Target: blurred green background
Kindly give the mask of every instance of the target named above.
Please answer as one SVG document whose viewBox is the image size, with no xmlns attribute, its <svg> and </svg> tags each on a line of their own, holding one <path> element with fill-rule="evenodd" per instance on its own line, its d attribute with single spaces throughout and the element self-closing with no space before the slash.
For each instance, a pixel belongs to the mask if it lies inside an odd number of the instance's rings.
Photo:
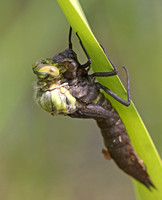
<svg viewBox="0 0 162 200">
<path fill-rule="evenodd" d="M 57 1 L 49 0 L 45 1 L 41 0 L 23 0 L 5 1 L 1 0 L 0 15 L 0 71 L 0 89 L 1 93 L 0 98 L 0 114 L 1 112 L 0 125 L 1 136 L 0 145 L 0 199 L 7 200 L 54 200 L 79 200 L 83 199 L 104 200 L 135 200 L 131 179 L 117 168 L 113 161 L 107 162 L 101 154 L 103 143 L 99 130 L 93 120 L 83 120 L 71 119 L 67 117 L 55 117 L 51 116 L 36 105 L 33 99 L 33 93 L 32 84 L 36 79 L 31 69 L 32 64 L 39 58 L 51 57 L 55 54 L 67 48 L 67 41 L 69 25 L 60 8 Z M 125 75 L 121 67 L 125 65 L 129 71 L 131 88 L 131 96 L 160 154 L 162 155 L 162 147 L 160 144 L 162 140 L 162 134 L 160 128 L 162 116 L 162 108 L 161 104 L 162 100 L 162 60 L 161 56 L 162 50 L 162 28 L 161 24 L 162 18 L 162 2 L 149 0 L 137 1 L 121 0 L 122 1 L 107 0 L 80 0 L 81 5 L 85 13 L 92 30 L 99 42 L 103 44 L 107 53 L 118 69 L 120 78 L 125 82 Z M 73 37 L 74 43 L 74 48 L 79 55 L 80 62 L 84 63 L 86 59 L 79 46 L 75 37 Z"/>
</svg>

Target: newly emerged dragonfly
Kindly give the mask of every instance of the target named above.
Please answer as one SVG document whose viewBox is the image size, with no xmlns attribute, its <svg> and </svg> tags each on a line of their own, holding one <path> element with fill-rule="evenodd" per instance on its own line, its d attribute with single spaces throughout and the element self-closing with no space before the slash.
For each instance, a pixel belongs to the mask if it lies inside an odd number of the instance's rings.
<svg viewBox="0 0 162 200">
<path fill-rule="evenodd" d="M 101 90 L 103 90 L 123 105 L 129 106 L 130 102 L 130 98 L 129 79 L 127 70 L 124 68 L 127 74 L 127 86 L 128 102 L 122 99 L 106 87 L 95 81 L 95 77 L 107 77 L 117 75 L 117 70 L 108 57 L 114 69 L 112 72 L 96 72 L 89 75 L 88 72 L 90 68 L 91 59 L 83 45 L 78 33 L 76 33 L 79 40 L 80 44 L 88 59 L 86 63 L 82 65 L 78 61 L 76 53 L 72 49 L 71 34 L 72 36 L 72 29 L 70 26 L 69 39 L 69 48 L 51 58 L 39 59 L 33 66 L 33 71 L 37 76 L 38 80 L 35 89 L 35 99 L 42 108 L 53 115 L 62 115 L 69 116 L 73 118 L 92 118 L 96 121 L 101 131 L 107 151 L 105 150 L 102 151 L 106 159 L 113 159 L 118 166 L 120 168 L 125 172 L 130 175 L 143 184 L 148 188 L 155 187 L 152 182 L 141 159 L 138 156 L 131 143 L 125 127 L 117 112 L 112 106 L 109 100 L 104 95 Z"/>
</svg>

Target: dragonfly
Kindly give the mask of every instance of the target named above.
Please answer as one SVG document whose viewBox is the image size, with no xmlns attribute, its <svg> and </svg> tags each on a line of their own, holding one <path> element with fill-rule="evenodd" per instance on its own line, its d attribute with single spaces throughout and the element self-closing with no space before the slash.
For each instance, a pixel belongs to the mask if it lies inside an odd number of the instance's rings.
<svg viewBox="0 0 162 200">
<path fill-rule="evenodd" d="M 129 77 L 127 69 L 124 67 L 127 77 L 127 94 L 128 98 L 127 101 L 121 98 L 107 87 L 96 81 L 96 77 L 108 77 L 117 75 L 117 69 L 106 54 L 105 49 L 101 46 L 113 68 L 113 71 L 107 72 L 95 72 L 89 75 L 90 66 L 92 61 L 81 40 L 77 31 L 76 35 L 80 44 L 88 60 L 83 64 L 79 63 L 77 56 L 72 47 L 72 28 L 70 27 L 68 42 L 69 43 L 68 48 L 51 58 L 38 59 L 32 68 L 34 73 L 37 77 L 37 81 L 34 94 L 36 100 L 41 107 L 52 115 L 56 116 L 61 115 L 67 116 L 74 118 L 94 119 L 101 131 L 105 146 L 107 150 L 103 149 L 102 152 L 104 156 L 107 160 L 113 159 L 119 168 L 146 186 L 150 190 L 155 187 L 149 175 L 143 162 L 135 151 L 132 145 L 123 122 L 119 115 L 108 99 L 104 96 L 103 91 L 125 106 L 130 106 L 130 94 Z"/>
</svg>

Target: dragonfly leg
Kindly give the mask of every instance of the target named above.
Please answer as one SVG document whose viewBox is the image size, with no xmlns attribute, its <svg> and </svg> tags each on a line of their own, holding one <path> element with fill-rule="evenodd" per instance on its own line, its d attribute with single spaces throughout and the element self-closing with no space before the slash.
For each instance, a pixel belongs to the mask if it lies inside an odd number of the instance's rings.
<svg viewBox="0 0 162 200">
<path fill-rule="evenodd" d="M 88 76 L 92 78 L 99 77 L 105 77 L 117 75 L 117 71 L 115 69 L 114 71 L 108 72 L 97 72 L 93 73 L 90 75 Z"/>
<path fill-rule="evenodd" d="M 106 53 L 105 49 L 101 43 L 100 45 L 102 48 L 107 58 L 113 67 L 115 72 L 116 71 L 117 73 L 117 69 L 110 59 Z"/>
<path fill-rule="evenodd" d="M 69 34 L 69 49 L 72 49 L 72 44 L 71 40 L 72 32 L 72 27 L 70 25 Z"/>
<path fill-rule="evenodd" d="M 67 114 L 70 116 L 76 118 L 110 118 L 114 117 L 114 113 L 110 112 L 112 111 L 107 110 L 102 107 L 98 105 L 92 104 L 87 105 L 86 107 L 82 107 L 81 105 L 80 109 L 79 107 L 77 111 L 71 114 Z"/>
<path fill-rule="evenodd" d="M 127 90 L 128 100 L 126 101 L 113 92 L 108 88 L 97 82 L 95 83 L 99 89 L 103 89 L 104 91 L 115 99 L 122 104 L 126 106 L 129 106 L 130 104 L 130 92 L 129 77 L 128 72 L 126 68 L 124 67 L 123 67 L 125 70 L 127 74 Z"/>
<path fill-rule="evenodd" d="M 92 62 L 90 57 L 83 44 L 80 37 L 79 36 L 77 32 L 76 34 L 79 40 L 79 42 L 84 52 L 88 59 L 88 61 L 84 64 L 79 66 L 80 68 L 84 68 L 89 67 Z"/>
<path fill-rule="evenodd" d="M 110 72 L 96 72 L 90 75 L 90 77 L 93 77 L 91 78 L 96 77 L 105 77 L 117 75 L 118 72 L 116 67 L 115 66 L 111 61 L 109 57 L 107 55 L 103 46 L 100 44 L 100 45 L 102 48 L 107 58 L 111 64 L 114 70 Z"/>
</svg>

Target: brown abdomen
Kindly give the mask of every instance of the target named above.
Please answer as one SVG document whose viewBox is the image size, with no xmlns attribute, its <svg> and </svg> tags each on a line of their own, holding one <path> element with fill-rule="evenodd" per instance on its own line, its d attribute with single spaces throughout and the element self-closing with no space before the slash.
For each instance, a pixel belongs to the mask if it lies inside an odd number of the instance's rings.
<svg viewBox="0 0 162 200">
<path fill-rule="evenodd" d="M 96 121 L 101 131 L 104 141 L 106 147 L 111 157 L 115 162 L 118 166 L 120 168 L 125 172 L 133 177 L 142 183 L 147 187 L 150 188 L 151 186 L 154 187 L 153 183 L 152 183 L 144 165 L 142 161 L 138 156 L 133 147 L 131 143 L 125 127 L 117 112 L 113 109 L 109 101 L 105 100 L 102 106 L 110 110 L 114 114 L 114 118 L 102 119 L 97 119 Z"/>
</svg>

